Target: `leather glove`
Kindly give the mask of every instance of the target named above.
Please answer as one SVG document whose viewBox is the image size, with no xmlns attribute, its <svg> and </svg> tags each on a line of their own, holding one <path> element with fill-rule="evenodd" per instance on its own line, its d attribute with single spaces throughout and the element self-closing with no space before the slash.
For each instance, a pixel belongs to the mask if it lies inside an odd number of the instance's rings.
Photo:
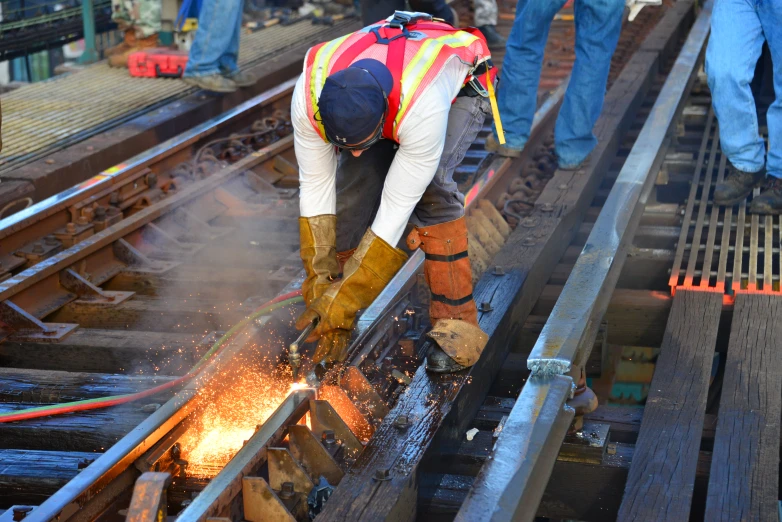
<svg viewBox="0 0 782 522">
<path fill-rule="evenodd" d="M 349 333 L 353 327 L 357 311 L 370 305 L 407 259 L 407 255 L 399 249 L 393 247 L 377 236 L 369 229 L 365 234 L 356 250 L 345 265 L 342 279 L 331 284 L 323 295 L 315 299 L 297 321 L 296 328 L 301 330 L 318 317 L 319 321 L 307 341 L 313 341 L 335 330 L 344 330 Z M 335 341 L 331 349 L 340 348 Z M 318 356 L 327 357 L 319 349 Z M 320 361 L 314 358 L 315 363 Z"/>
<path fill-rule="evenodd" d="M 352 334 L 351 330 L 336 329 L 325 333 L 320 339 L 315 352 L 313 356 L 313 360 L 316 364 L 322 361 L 329 362 L 341 362 L 345 360 L 350 339 Z"/>
<path fill-rule="evenodd" d="M 336 254 L 336 215 L 321 215 L 307 218 L 299 217 L 300 237 L 300 255 L 303 262 L 307 277 L 302 284 L 302 293 L 306 305 L 310 305 L 314 299 L 321 296 L 331 284 L 339 275 L 339 267 Z"/>
<path fill-rule="evenodd" d="M 648 5 L 660 6 L 662 4 L 662 0 L 626 0 L 626 5 L 630 10 L 628 19 L 631 23 L 643 8 Z"/>
</svg>

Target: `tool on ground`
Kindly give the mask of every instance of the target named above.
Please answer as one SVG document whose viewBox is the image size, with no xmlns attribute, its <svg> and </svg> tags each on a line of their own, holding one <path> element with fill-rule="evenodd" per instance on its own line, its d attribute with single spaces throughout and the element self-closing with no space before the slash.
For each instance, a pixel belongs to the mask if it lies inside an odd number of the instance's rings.
<svg viewBox="0 0 782 522">
<path fill-rule="evenodd" d="M 186 67 L 188 59 L 188 52 L 164 48 L 156 48 L 152 49 L 134 52 L 128 56 L 128 67 L 131 76 L 138 77 L 165 78 L 177 78 L 181 77 Z"/>
<path fill-rule="evenodd" d="M 298 381 L 298 375 L 301 364 L 301 355 L 299 351 L 299 348 L 310 335 L 318 323 L 318 318 L 315 318 L 303 329 L 299 337 L 294 342 L 289 345 L 289 355 L 288 357 L 292 372 L 292 379 L 294 383 Z"/>
</svg>

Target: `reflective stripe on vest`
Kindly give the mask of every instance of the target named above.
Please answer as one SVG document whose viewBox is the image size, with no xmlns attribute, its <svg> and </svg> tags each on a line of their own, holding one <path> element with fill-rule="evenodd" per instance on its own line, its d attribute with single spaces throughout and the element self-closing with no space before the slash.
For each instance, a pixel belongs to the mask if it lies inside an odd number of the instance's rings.
<svg viewBox="0 0 782 522">
<path fill-rule="evenodd" d="M 398 130 L 406 114 L 425 87 L 435 79 L 450 59 L 457 58 L 466 63 L 473 64 L 490 58 L 490 54 L 484 40 L 464 30 L 456 30 L 446 24 L 430 23 L 421 24 L 421 30 L 416 26 L 408 26 L 408 30 L 416 36 L 406 39 L 406 47 L 413 50 L 412 58 L 403 61 L 401 75 L 394 75 L 400 78 L 400 89 L 399 106 L 394 119 L 392 135 L 388 137 L 384 131 L 384 137 L 398 141 Z M 318 100 L 326 78 L 337 70 L 331 70 L 344 52 L 364 37 L 373 27 L 388 26 L 382 22 L 317 46 L 310 49 L 305 60 L 305 80 L 308 84 L 306 90 L 308 94 L 308 114 L 313 126 L 323 140 L 327 141 L 322 123 L 318 117 Z M 389 46 L 374 42 L 369 47 L 380 46 L 388 49 Z M 433 32 L 446 33 L 439 36 L 432 36 Z M 364 57 L 362 52 L 352 62 Z"/>
</svg>

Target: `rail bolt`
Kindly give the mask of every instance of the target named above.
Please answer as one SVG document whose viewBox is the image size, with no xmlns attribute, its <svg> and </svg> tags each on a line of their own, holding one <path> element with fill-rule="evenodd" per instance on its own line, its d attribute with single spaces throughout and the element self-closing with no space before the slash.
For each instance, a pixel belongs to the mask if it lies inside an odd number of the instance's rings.
<svg viewBox="0 0 782 522">
<path fill-rule="evenodd" d="M 407 415 L 400 415 L 395 419 L 394 424 L 394 426 L 398 429 L 403 430 L 409 427 L 410 425 L 409 419 Z"/>
<path fill-rule="evenodd" d="M 322 434 L 322 441 L 328 448 L 336 444 L 336 439 L 335 434 L 333 430 L 325 430 Z"/>
<path fill-rule="evenodd" d="M 293 497 L 295 493 L 294 488 L 294 482 L 282 482 L 281 490 L 279 496 L 281 500 L 287 500 Z"/>
<path fill-rule="evenodd" d="M 29 506 L 14 506 L 13 509 L 13 521 L 20 521 L 26 518 L 27 514 L 33 510 L 33 507 Z"/>
<path fill-rule="evenodd" d="M 390 469 L 386 468 L 378 468 L 375 472 L 374 479 L 380 481 L 385 481 L 390 480 Z"/>
</svg>

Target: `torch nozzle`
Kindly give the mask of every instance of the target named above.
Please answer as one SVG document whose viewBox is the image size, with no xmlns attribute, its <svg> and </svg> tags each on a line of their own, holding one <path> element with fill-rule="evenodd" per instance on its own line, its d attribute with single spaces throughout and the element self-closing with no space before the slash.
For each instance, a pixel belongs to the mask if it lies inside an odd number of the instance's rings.
<svg viewBox="0 0 782 522">
<path fill-rule="evenodd" d="M 292 378 L 294 383 L 298 381 L 298 376 L 301 364 L 301 355 L 299 351 L 300 346 L 310 335 L 318 323 L 318 319 L 316 318 L 305 327 L 298 338 L 294 342 L 289 345 L 289 362 L 292 372 Z"/>
</svg>

